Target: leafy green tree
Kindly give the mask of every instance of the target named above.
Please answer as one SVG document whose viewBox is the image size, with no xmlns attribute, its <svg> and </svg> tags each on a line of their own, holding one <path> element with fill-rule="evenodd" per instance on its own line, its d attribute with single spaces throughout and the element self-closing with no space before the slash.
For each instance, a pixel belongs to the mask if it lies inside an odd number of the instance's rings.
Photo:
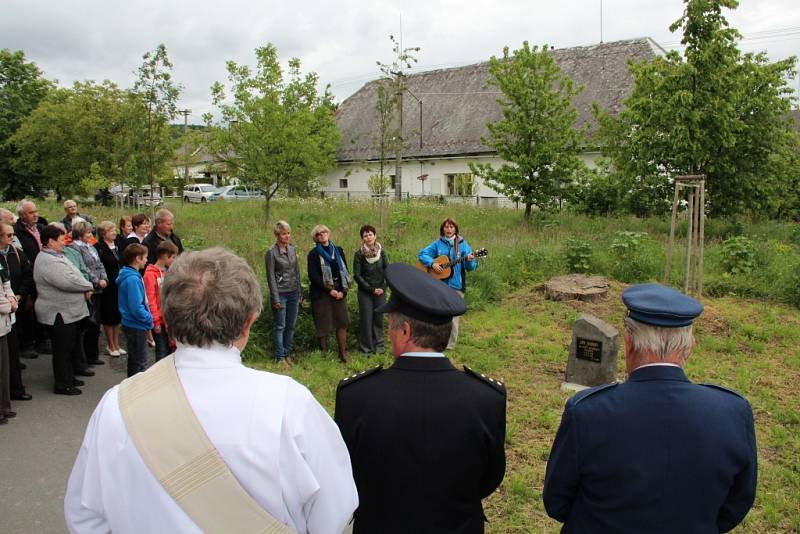
<svg viewBox="0 0 800 534">
<path fill-rule="evenodd" d="M 69 89 L 54 89 L 26 119 L 10 140 L 18 152 L 12 163 L 13 170 L 23 176 L 38 177 L 37 188 L 55 190 L 58 197 L 75 193 L 93 193 L 94 183 L 99 188 L 106 187 L 111 180 L 121 181 L 132 157 L 128 127 L 131 112 L 129 95 L 107 80 L 99 85 L 89 81 L 77 82 Z"/>
<path fill-rule="evenodd" d="M 582 134 L 574 127 L 578 114 L 571 101 L 583 88 L 575 88 L 572 80 L 561 72 L 547 45 L 530 47 L 525 41 L 522 47 L 510 54 L 508 47 L 504 48 L 502 58 L 491 57 L 490 62 L 491 84 L 499 88 L 503 96 L 497 100 L 502 112 L 502 119 L 487 125 L 490 135 L 481 139 L 484 145 L 494 150 L 505 163 L 496 168 L 491 164 L 469 164 L 472 172 L 483 178 L 492 189 L 525 204 L 525 216 L 529 217 L 533 207 L 545 210 L 558 206 L 563 193 L 563 188 L 574 180 L 576 173 L 585 167 L 578 155 L 582 144 Z"/>
<path fill-rule="evenodd" d="M 174 158 L 170 122 L 177 117 L 177 101 L 180 95 L 181 89 L 172 79 L 171 70 L 173 66 L 169 59 L 165 45 L 160 43 L 155 50 L 143 54 L 143 62 L 138 71 L 138 76 L 132 92 L 135 112 L 131 118 L 132 143 L 135 156 L 131 161 L 128 169 L 130 178 L 135 187 L 147 182 L 152 187 L 155 182 L 170 175 L 170 164 Z"/>
<path fill-rule="evenodd" d="M 669 210 L 671 198 L 671 181 L 674 176 L 688 174 L 706 174 L 709 210 L 714 215 L 736 214 L 748 210 L 759 211 L 768 209 L 771 196 L 780 189 L 782 162 L 793 148 L 788 114 L 791 102 L 786 80 L 794 75 L 794 58 L 770 64 L 764 54 L 742 54 L 736 46 L 741 34 L 729 26 L 722 13 L 723 8 L 737 8 L 738 0 L 685 0 L 686 6 L 683 16 L 670 26 L 671 31 L 683 30 L 684 55 L 674 51 L 653 60 L 630 65 L 635 82 L 632 94 L 626 101 L 624 110 L 616 117 L 595 108 L 600 126 L 599 141 L 604 153 L 611 161 L 623 189 L 630 191 L 625 202 L 630 211 L 643 215 Z"/>
<path fill-rule="evenodd" d="M 248 66 L 229 61 L 227 65 L 230 101 L 222 83 L 216 82 L 212 87 L 213 102 L 219 111 L 219 118 L 215 124 L 211 114 L 206 114 L 205 119 L 212 133 L 210 148 L 225 158 L 230 175 L 238 178 L 241 182 L 259 186 L 265 193 L 265 223 L 269 224 L 270 201 L 279 190 L 306 191 L 318 186 L 318 178 L 335 166 L 335 152 L 341 137 L 335 119 L 332 95 L 327 87 L 321 94 L 317 89 L 318 77 L 316 73 L 301 74 L 299 58 L 289 60 L 288 76 L 284 75 L 274 45 L 269 45 L 255 49 L 257 63 L 254 72 Z"/>
<path fill-rule="evenodd" d="M 18 149 L 8 141 L 21 125 L 23 121 L 37 106 L 52 87 L 52 83 L 42 77 L 43 73 L 34 63 L 25 61 L 25 57 L 22 51 L 13 52 L 3 48 L 0 52 L 0 195 L 6 199 L 18 199 L 31 194 L 36 195 L 41 193 L 40 182 L 37 176 L 20 174 L 13 169 L 11 163 L 13 159 L 19 155 Z"/>
</svg>

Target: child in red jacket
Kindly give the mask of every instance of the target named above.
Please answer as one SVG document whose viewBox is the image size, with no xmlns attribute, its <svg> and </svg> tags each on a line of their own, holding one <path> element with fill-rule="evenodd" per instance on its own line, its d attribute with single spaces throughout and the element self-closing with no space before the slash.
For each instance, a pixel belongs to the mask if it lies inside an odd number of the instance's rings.
<svg viewBox="0 0 800 534">
<path fill-rule="evenodd" d="M 153 319 L 153 328 L 152 332 L 155 343 L 155 356 L 157 361 L 168 355 L 170 351 L 170 342 L 163 316 L 161 312 L 160 289 L 165 275 L 178 253 L 178 248 L 171 241 L 165 240 L 157 246 L 157 263 L 147 265 L 143 277 L 147 300 Z"/>
</svg>

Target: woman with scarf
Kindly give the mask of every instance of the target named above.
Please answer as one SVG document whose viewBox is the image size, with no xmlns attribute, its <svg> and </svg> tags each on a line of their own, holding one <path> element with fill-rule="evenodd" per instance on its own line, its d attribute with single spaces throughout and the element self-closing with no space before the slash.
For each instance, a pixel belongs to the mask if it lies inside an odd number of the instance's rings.
<svg viewBox="0 0 800 534">
<path fill-rule="evenodd" d="M 328 351 L 328 335 L 335 330 L 340 361 L 347 363 L 346 344 L 348 317 L 346 297 L 351 281 L 342 249 L 330 241 L 330 229 L 324 225 L 316 225 L 311 233 L 316 246 L 308 253 L 307 261 L 310 289 L 309 296 L 311 301 L 316 333 L 322 353 Z"/>
<path fill-rule="evenodd" d="M 476 270 L 477 264 L 472 249 L 465 239 L 459 234 L 459 228 L 457 222 L 448 216 L 440 225 L 440 237 L 419 252 L 418 259 L 421 263 L 438 274 L 442 272 L 442 268 L 433 262 L 437 257 L 443 255 L 449 257 L 452 262 L 465 257 L 466 261 L 452 269 L 452 275 L 442 281 L 455 290 L 463 297 L 466 290 L 466 272 Z M 447 349 L 453 349 L 457 341 L 459 329 L 459 317 L 455 316 L 452 321 L 452 327 Z"/>
<path fill-rule="evenodd" d="M 375 309 L 384 304 L 386 283 L 384 275 L 388 260 L 387 256 L 381 245 L 376 238 L 376 229 L 370 225 L 363 225 L 360 230 L 362 245 L 355 253 L 353 262 L 354 278 L 358 285 L 359 323 L 358 345 L 360 351 L 366 355 L 384 352 L 383 313 L 376 313 Z"/>
</svg>

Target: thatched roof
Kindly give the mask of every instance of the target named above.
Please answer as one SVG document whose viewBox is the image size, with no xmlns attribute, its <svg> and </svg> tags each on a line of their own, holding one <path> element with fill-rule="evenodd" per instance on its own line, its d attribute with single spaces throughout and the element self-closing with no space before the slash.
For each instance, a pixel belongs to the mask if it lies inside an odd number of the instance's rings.
<svg viewBox="0 0 800 534">
<path fill-rule="evenodd" d="M 407 89 L 423 101 L 422 122 L 422 148 L 420 149 L 420 114 L 418 102 L 408 94 L 404 98 L 404 137 L 406 141 L 404 157 L 435 157 L 492 153 L 489 149 L 481 144 L 480 137 L 487 134 L 486 124 L 498 120 L 501 116 L 496 100 L 500 96 L 496 87 L 489 84 L 489 62 L 407 75 Z M 633 82 L 627 64 L 629 60 L 637 62 L 650 59 L 664 52 L 649 37 L 595 45 L 554 50 L 553 54 L 559 66 L 577 85 L 586 87 L 573 101 L 580 115 L 576 126 L 588 125 L 590 133 L 596 128 L 591 109 L 593 101 L 613 113 L 618 112 L 624 99 L 630 94 Z M 342 137 L 336 160 L 343 162 L 378 158 L 373 141 L 378 132 L 375 110 L 378 80 L 366 84 L 361 89 L 341 103 L 336 114 Z"/>
</svg>

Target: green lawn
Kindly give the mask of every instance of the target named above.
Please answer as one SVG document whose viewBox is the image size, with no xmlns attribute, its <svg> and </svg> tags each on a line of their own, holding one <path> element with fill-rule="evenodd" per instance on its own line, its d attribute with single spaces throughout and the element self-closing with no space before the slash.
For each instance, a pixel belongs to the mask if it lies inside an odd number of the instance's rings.
<svg viewBox="0 0 800 534">
<path fill-rule="evenodd" d="M 572 322 L 583 312 L 592 313 L 621 329 L 624 310 L 618 297 L 624 285 L 614 281 L 610 298 L 599 304 L 549 302 L 534 289 L 548 277 L 567 272 L 565 242 L 571 236 L 591 244 L 591 266 L 594 273 L 630 280 L 659 280 L 663 271 L 663 245 L 670 227 L 666 219 L 594 218 L 563 215 L 523 223 L 520 212 L 423 203 L 382 206 L 366 203 L 308 200 L 274 202 L 271 219 L 285 218 L 293 225 L 294 242 L 303 256 L 311 247 L 310 230 L 317 222 L 330 226 L 333 240 L 352 255 L 358 244 L 358 227 L 366 222 L 375 225 L 392 261 L 412 262 L 418 250 L 436 237 L 441 219 L 453 214 L 473 247 L 487 247 L 491 254 L 469 278 L 467 299 L 471 309 L 462 322 L 462 335 L 451 359 L 503 380 L 508 388 L 507 475 L 501 487 L 486 503 L 490 533 L 557 532 L 560 526 L 545 515 L 540 498 L 546 461 L 567 394 L 561 392 Z M 800 532 L 800 375 L 800 310 L 788 303 L 800 304 L 797 273 L 800 265 L 797 224 L 709 221 L 707 227 L 706 286 L 714 296 L 702 299 L 706 309 L 697 326 L 698 347 L 686 370 L 693 381 L 714 382 L 739 390 L 754 405 L 759 448 L 759 488 L 756 503 L 739 532 L 757 533 Z M 221 244 L 244 256 L 264 279 L 263 253 L 273 241 L 271 231 L 265 229 L 260 203 L 228 203 L 174 207 L 177 231 L 189 250 Z M 346 367 L 315 350 L 308 304 L 302 309 L 297 339 L 300 350 L 292 376 L 307 387 L 332 412 L 336 385 L 343 376 L 379 364 L 391 365 L 391 357 L 367 358 L 354 355 Z M 747 235 L 757 244 L 756 270 L 748 275 L 728 276 L 722 270 L 720 239 L 735 234 Z M 247 364 L 275 372 L 285 372 L 271 363 L 270 314 L 266 312 L 258 321 L 246 352 Z M 610 248 L 617 231 L 648 232 L 648 237 L 632 257 L 622 258 Z M 114 209 L 90 208 L 95 220 L 119 217 Z M 677 253 L 671 282 L 677 285 L 682 278 L 682 253 Z M 41 205 L 44 215 L 62 217 L 55 203 Z M 350 297 L 351 321 L 357 320 L 355 298 Z M 619 377 L 624 379 L 624 362 L 620 358 Z"/>
</svg>

